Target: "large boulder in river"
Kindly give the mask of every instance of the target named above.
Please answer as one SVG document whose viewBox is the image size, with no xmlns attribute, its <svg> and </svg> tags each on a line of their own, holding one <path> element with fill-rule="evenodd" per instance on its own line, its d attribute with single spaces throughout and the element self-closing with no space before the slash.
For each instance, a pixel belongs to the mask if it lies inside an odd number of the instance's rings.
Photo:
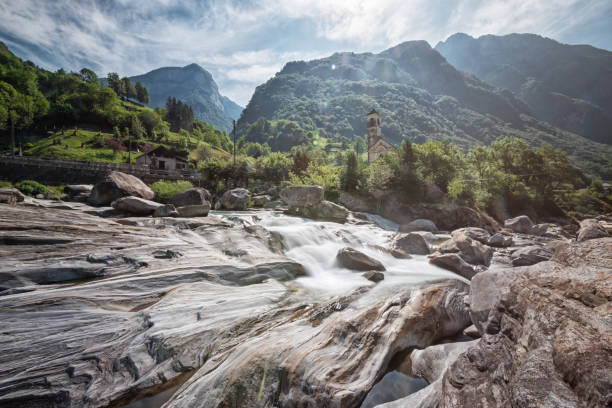
<svg viewBox="0 0 612 408">
<path fill-rule="evenodd" d="M 385 271 L 384 265 L 379 261 L 359 251 L 352 248 L 347 247 L 339 250 L 336 257 L 339 265 L 345 268 L 350 269 L 364 271 L 368 271 L 372 270 L 379 271 Z"/>
<path fill-rule="evenodd" d="M 485 269 L 483 266 L 475 266 L 468 263 L 456 253 L 435 253 L 428 258 L 430 263 L 458 274 L 469 280 L 473 278 L 478 273 Z"/>
<path fill-rule="evenodd" d="M 247 210 L 248 200 L 250 193 L 247 189 L 241 188 L 237 188 L 230 190 L 226 191 L 222 196 L 217 202 L 214 209 L 221 210 L 231 210 L 242 211 Z"/>
<path fill-rule="evenodd" d="M 612 384 L 612 331 L 610 327 L 610 300 L 612 296 L 612 238 L 602 238 L 579 242 L 559 244 L 551 261 L 523 267 L 491 269 L 475 276 L 471 283 L 470 301 L 472 318 L 483 337 L 453 363 L 444 375 L 440 407 L 588 407 L 609 407 Z"/>
<path fill-rule="evenodd" d="M 553 251 L 549 249 L 539 245 L 533 245 L 524 247 L 518 249 L 511 254 L 512 264 L 514 266 L 524 266 L 536 264 L 536 263 L 545 261 L 551 258 L 553 254 Z"/>
<path fill-rule="evenodd" d="M 457 253 L 467 262 L 474 265 L 478 264 L 482 265 L 489 266 L 493 255 L 493 251 L 491 247 L 487 246 L 476 240 L 471 238 L 462 230 L 457 230 L 452 233 L 452 238 L 440 245 L 439 251 L 443 253 Z"/>
<path fill-rule="evenodd" d="M 25 195 L 15 188 L 10 188 L 6 187 L 4 188 L 0 188 L 0 202 L 2 203 L 21 202 L 25 200 Z"/>
<path fill-rule="evenodd" d="M 176 207 L 195 205 L 210 204 L 212 196 L 209 191 L 203 188 L 196 187 L 185 190 L 175 195 L 171 203 Z"/>
<path fill-rule="evenodd" d="M 305 217 L 319 220 L 339 222 L 341 223 L 345 222 L 348 216 L 349 212 L 346 208 L 342 206 L 329 201 L 323 200 L 317 205 L 300 208 L 298 214 L 299 214 Z"/>
<path fill-rule="evenodd" d="M 183 206 L 176 208 L 177 212 L 180 217 L 203 217 L 207 216 L 210 210 L 210 203 L 206 202 L 198 205 L 189 205 Z"/>
<path fill-rule="evenodd" d="M 522 215 L 514 218 L 508 219 L 504 222 L 504 227 L 509 229 L 517 233 L 522 233 L 526 234 L 530 233 L 534 225 L 533 221 L 526 215 Z"/>
<path fill-rule="evenodd" d="M 438 228 L 434 222 L 430 220 L 426 219 L 417 219 L 412 221 L 407 224 L 401 225 L 399 229 L 400 232 L 406 232 L 423 231 L 434 232 L 438 231 Z"/>
<path fill-rule="evenodd" d="M 577 240 L 580 241 L 584 241 L 592 239 L 606 237 L 610 235 L 597 220 L 593 219 L 587 219 L 580 222 L 580 229 L 578 233 Z"/>
<path fill-rule="evenodd" d="M 307 207 L 319 204 L 324 199 L 324 189 L 320 186 L 299 185 L 301 186 L 289 186 L 281 190 L 280 195 L 281 199 L 287 203 L 291 207 Z"/>
<path fill-rule="evenodd" d="M 153 213 L 153 217 L 175 217 L 179 216 L 179 214 L 177 210 L 173 204 L 164 204 L 155 209 Z"/>
<path fill-rule="evenodd" d="M 112 202 L 111 205 L 114 209 L 122 212 L 126 212 L 130 214 L 141 215 L 150 215 L 154 213 L 154 211 L 160 207 L 164 207 L 164 204 L 159 203 L 137 197 L 131 196 L 120 198 Z"/>
<path fill-rule="evenodd" d="M 404 254 L 428 255 L 430 253 L 430 249 L 426 239 L 422 234 L 414 233 L 398 233 L 393 238 L 391 245 L 392 252 L 393 251 Z"/>
<path fill-rule="evenodd" d="M 89 197 L 89 202 L 94 205 L 99 206 L 103 206 L 108 205 L 119 198 L 128 196 L 132 196 L 150 200 L 154 199 L 154 192 L 148 186 L 135 176 L 127 174 L 121 172 L 113 171 L 106 176 L 105 180 L 96 184 L 93 188 Z"/>
</svg>

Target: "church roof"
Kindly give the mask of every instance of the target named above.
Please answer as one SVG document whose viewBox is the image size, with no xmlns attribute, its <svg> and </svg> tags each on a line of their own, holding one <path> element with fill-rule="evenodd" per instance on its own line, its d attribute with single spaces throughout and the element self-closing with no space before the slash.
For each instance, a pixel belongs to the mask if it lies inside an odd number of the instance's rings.
<svg viewBox="0 0 612 408">
<path fill-rule="evenodd" d="M 373 110 L 369 112 L 368 115 L 368 116 L 374 114 L 381 116 L 380 115 L 375 109 L 371 109 Z"/>
</svg>

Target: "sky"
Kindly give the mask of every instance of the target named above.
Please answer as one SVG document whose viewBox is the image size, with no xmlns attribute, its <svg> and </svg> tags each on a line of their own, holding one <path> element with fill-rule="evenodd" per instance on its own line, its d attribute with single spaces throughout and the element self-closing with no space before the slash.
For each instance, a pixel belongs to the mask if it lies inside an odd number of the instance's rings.
<svg viewBox="0 0 612 408">
<path fill-rule="evenodd" d="M 379 52 L 407 40 L 426 40 L 433 46 L 457 32 L 464 32 L 475 37 L 486 34 L 535 33 L 569 44 L 588 44 L 612 51 L 612 0 L 308 0 L 207 0 L 0 0 L 0 39 L 17 55 L 51 71 L 60 68 L 75 71 L 87 66 L 103 77 L 109 72 L 117 72 L 122 76 L 138 75 L 163 66 L 183 66 L 195 62 L 210 71 L 223 94 L 245 107 L 256 87 L 277 73 L 286 62 L 324 57 L 340 51 Z"/>
</svg>

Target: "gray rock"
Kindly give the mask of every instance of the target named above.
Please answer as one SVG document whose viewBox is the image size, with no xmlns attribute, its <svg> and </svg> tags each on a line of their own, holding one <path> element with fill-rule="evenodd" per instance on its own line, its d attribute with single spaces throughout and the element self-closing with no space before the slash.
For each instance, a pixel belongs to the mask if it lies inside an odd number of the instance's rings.
<svg viewBox="0 0 612 408">
<path fill-rule="evenodd" d="M 379 271 L 369 271 L 362 274 L 364 278 L 376 283 L 381 281 L 384 280 L 384 273 Z"/>
<path fill-rule="evenodd" d="M 210 205 L 207 203 L 203 204 L 197 205 L 191 205 L 183 206 L 176 208 L 179 217 L 206 217 L 210 210 Z"/>
<path fill-rule="evenodd" d="M 428 255 L 430 251 L 429 245 L 423 235 L 416 233 L 397 233 L 393 238 L 391 245 L 391 250 L 401 253 L 407 254 Z"/>
<path fill-rule="evenodd" d="M 481 337 L 481 336 L 478 330 L 475 325 L 472 324 L 463 331 L 463 335 L 476 339 Z"/>
<path fill-rule="evenodd" d="M 596 219 L 587 219 L 580 222 L 580 227 L 577 238 L 577 241 L 584 241 L 598 238 L 607 237 L 610 235 Z"/>
<path fill-rule="evenodd" d="M 553 256 L 553 251 L 541 246 L 537 245 L 532 245 L 526 247 L 520 248 L 515 251 L 511 254 L 512 264 L 514 266 L 523 266 L 532 265 L 549 259 Z"/>
<path fill-rule="evenodd" d="M 182 206 L 210 204 L 212 197 L 209 191 L 203 188 L 196 187 L 185 190 L 175 195 L 171 203 L 176 207 L 180 207 Z"/>
<path fill-rule="evenodd" d="M 339 250 L 336 257 L 339 265 L 344 268 L 363 271 L 368 271 L 372 270 L 377 271 L 385 271 L 384 265 L 379 261 L 363 253 L 352 248 L 347 247 Z"/>
<path fill-rule="evenodd" d="M 300 186 L 291 186 L 283 188 L 280 193 L 280 198 L 291 207 L 304 207 L 313 206 L 320 203 L 324 197 L 324 189 L 320 186 L 314 186 L 302 185 Z"/>
<path fill-rule="evenodd" d="M 508 228 L 517 233 L 525 233 L 525 234 L 529 233 L 534 225 L 533 221 L 526 215 L 522 215 L 511 219 L 507 219 L 504 223 L 504 228 Z"/>
<path fill-rule="evenodd" d="M 494 247 L 509 247 L 513 245 L 513 240 L 512 236 L 503 234 L 501 233 L 496 233 L 490 237 L 487 242 L 487 245 Z"/>
<path fill-rule="evenodd" d="M 367 212 L 371 210 L 367 202 L 360 198 L 352 194 L 345 192 L 341 192 L 338 199 L 339 203 L 352 211 Z"/>
<path fill-rule="evenodd" d="M 248 200 L 250 193 L 247 189 L 241 188 L 237 188 L 230 190 L 226 191 L 222 196 L 217 202 L 214 209 L 221 210 L 228 210 L 243 211 L 247 209 Z"/>
<path fill-rule="evenodd" d="M 265 207 L 265 205 L 271 202 L 272 198 L 268 195 L 257 195 L 253 197 L 252 198 L 253 206 L 256 207 Z"/>
<path fill-rule="evenodd" d="M 137 215 L 149 215 L 153 214 L 155 210 L 165 205 L 159 203 L 137 197 L 131 196 L 120 198 L 112 202 L 111 205 L 115 210 Z"/>
<path fill-rule="evenodd" d="M 79 195 L 85 193 L 90 194 L 93 189 L 94 185 L 80 184 L 78 185 L 66 185 L 63 190 L 66 195 L 72 196 Z"/>
<path fill-rule="evenodd" d="M 399 229 L 400 232 L 407 232 L 422 231 L 435 232 L 439 230 L 436 225 L 433 221 L 426 219 L 417 219 L 412 221 L 407 224 L 401 225 Z"/>
<path fill-rule="evenodd" d="M 471 265 L 464 260 L 456 253 L 450 253 L 442 254 L 436 253 L 432 255 L 431 254 L 429 262 L 435 265 L 454 272 L 462 276 L 467 279 L 472 279 L 477 274 L 486 268 Z"/>
<path fill-rule="evenodd" d="M 421 350 L 414 350 L 410 356 L 412 363 L 412 370 L 415 375 L 428 381 L 430 384 L 441 378 L 450 365 L 456 360 L 459 355 L 463 353 L 476 344 L 478 340 L 473 341 L 448 343 L 430 346 Z"/>
<path fill-rule="evenodd" d="M 610 369 L 612 364 L 609 298 L 612 269 L 612 239 L 602 238 L 583 242 L 565 243 L 558 247 L 551 261 L 518 268 L 493 269 L 479 274 L 472 280 L 470 301 L 473 319 L 483 338 L 463 354 L 449 367 L 443 379 L 443 391 L 439 406 L 538 407 L 603 407 L 609 403 L 612 380 Z"/>
<path fill-rule="evenodd" d="M 293 208 L 296 214 L 309 218 L 326 221 L 330 221 L 344 223 L 349 215 L 349 211 L 345 208 L 339 205 L 329 201 L 324 200 L 314 206 L 308 206 L 297 209 Z"/>
<path fill-rule="evenodd" d="M 179 216 L 179 213 L 173 204 L 166 204 L 156 208 L 153 213 L 153 217 L 175 217 Z"/>
<path fill-rule="evenodd" d="M 135 176 L 119 172 L 114 171 L 106 176 L 105 180 L 95 185 L 92 190 L 89 199 L 90 203 L 97 206 L 105 206 L 122 197 L 128 196 L 132 196 L 150 200 L 154 199 L 154 192 L 148 186 Z"/>
<path fill-rule="evenodd" d="M 457 253 L 467 262 L 475 265 L 479 264 L 482 265 L 489 266 L 494 251 L 488 246 L 483 245 L 478 241 L 472 239 L 462 231 L 453 231 L 451 239 L 441 244 L 438 250 L 443 253 Z"/>
<path fill-rule="evenodd" d="M 25 195 L 21 193 L 18 189 L 5 187 L 0 189 L 0 203 L 21 202 L 25 201 Z"/>
<path fill-rule="evenodd" d="M 452 234 L 454 236 L 455 234 L 462 233 L 468 237 L 481 243 L 486 244 L 491 236 L 489 232 L 482 228 L 474 227 L 467 227 L 454 230 Z"/>
</svg>

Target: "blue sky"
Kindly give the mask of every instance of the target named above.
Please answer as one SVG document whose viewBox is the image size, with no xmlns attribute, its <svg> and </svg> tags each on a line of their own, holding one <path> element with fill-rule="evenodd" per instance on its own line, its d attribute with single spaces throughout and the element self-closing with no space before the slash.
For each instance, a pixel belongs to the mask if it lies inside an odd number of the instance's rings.
<svg viewBox="0 0 612 408">
<path fill-rule="evenodd" d="M 1 0 L 0 5 L 0 39 L 17 55 L 48 69 L 76 70 L 88 66 L 102 76 L 111 71 L 130 76 L 143 73 L 162 66 L 183 66 L 195 61 L 212 73 L 222 93 L 242 105 L 247 105 L 255 87 L 277 73 L 287 61 L 324 57 L 337 51 L 378 52 L 407 40 L 427 40 L 432 46 L 456 32 L 464 32 L 474 36 L 486 34 L 534 33 L 572 44 L 589 44 L 612 51 L 612 0 L 459 0 L 238 0 L 234 1 L 158 0 Z"/>
</svg>

